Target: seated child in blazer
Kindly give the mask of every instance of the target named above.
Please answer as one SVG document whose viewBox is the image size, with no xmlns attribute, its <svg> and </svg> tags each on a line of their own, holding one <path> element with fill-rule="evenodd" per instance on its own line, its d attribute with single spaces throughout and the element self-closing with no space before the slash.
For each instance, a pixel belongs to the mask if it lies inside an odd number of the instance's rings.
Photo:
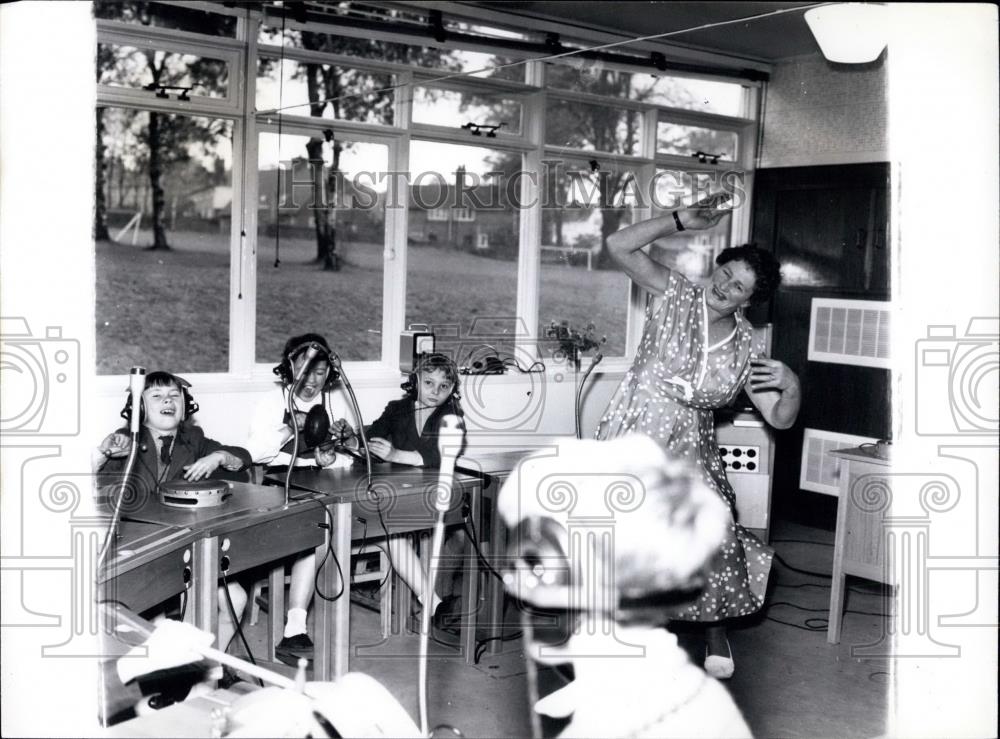
<svg viewBox="0 0 1000 739">
<path fill-rule="evenodd" d="M 190 384 L 178 376 L 162 371 L 154 371 L 146 376 L 140 412 L 139 450 L 131 473 L 129 485 L 134 494 L 142 497 L 155 495 L 161 483 L 180 480 L 196 481 L 209 478 L 249 481 L 250 454 L 241 447 L 224 445 L 205 436 L 201 428 L 190 423 L 190 417 L 199 409 L 188 390 Z M 132 441 L 127 428 L 120 428 L 103 439 L 93 454 L 93 466 L 101 485 L 114 485 L 114 475 L 120 476 L 124 472 Z M 220 586 L 218 648 L 225 650 L 235 633 L 235 626 L 225 599 L 225 592 Z M 239 584 L 230 581 L 228 589 L 238 620 L 246 604 L 246 593 Z M 122 417 L 129 420 L 132 409 L 131 395 L 122 411 Z"/>
</svg>

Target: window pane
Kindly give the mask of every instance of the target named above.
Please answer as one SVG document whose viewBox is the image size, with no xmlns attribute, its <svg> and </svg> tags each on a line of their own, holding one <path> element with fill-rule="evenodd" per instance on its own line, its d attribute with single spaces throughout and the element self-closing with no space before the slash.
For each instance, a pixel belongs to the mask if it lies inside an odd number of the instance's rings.
<svg viewBox="0 0 1000 739">
<path fill-rule="evenodd" d="M 171 3 L 151 2 L 121 2 L 121 0 L 94 0 L 93 11 L 96 18 L 120 21 L 139 25 L 178 30 L 215 36 L 235 37 L 237 18 Z"/>
<path fill-rule="evenodd" d="M 590 322 L 594 324 L 597 338 L 608 336 L 602 351 L 608 356 L 624 356 L 629 295 L 629 280 L 609 259 L 605 250 L 606 236 L 632 223 L 634 214 L 634 184 L 629 184 L 631 173 L 617 170 L 606 162 L 595 173 L 586 162 L 571 161 L 543 169 L 543 197 L 538 336 L 543 337 L 551 322 L 568 322 L 569 326 L 582 332 Z"/>
<path fill-rule="evenodd" d="M 228 370 L 228 334 L 232 185 L 232 124 L 226 121 L 117 108 L 99 108 L 98 113 L 98 141 L 95 186 L 97 365 L 99 374 L 120 374 L 134 365 L 177 372 L 216 372 Z"/>
<path fill-rule="evenodd" d="M 721 159 L 735 161 L 737 153 L 737 134 L 729 131 L 722 131 L 692 126 L 681 125 L 660 120 L 657 129 L 657 151 L 661 153 L 674 154 L 686 156 L 701 152 L 711 157 L 717 156 Z"/>
<path fill-rule="evenodd" d="M 381 359 L 383 257 L 385 233 L 385 179 L 378 176 L 388 170 L 388 147 L 381 144 L 289 134 L 262 133 L 259 137 L 259 172 L 256 360 L 262 363 L 278 361 L 284 343 L 290 335 L 312 331 L 323 334 L 337 353 L 346 361 Z"/>
<path fill-rule="evenodd" d="M 655 177 L 652 202 L 654 215 L 662 215 L 701 199 L 711 193 L 723 190 L 734 194 L 733 204 L 737 207 L 747 207 L 746 199 L 743 195 L 743 175 L 737 172 L 717 173 L 659 169 Z M 653 258 L 682 273 L 690 279 L 695 280 L 708 276 L 713 271 L 715 255 L 730 245 L 731 217 L 726 217 L 710 230 L 686 231 L 655 242 L 649 252 Z"/>
<path fill-rule="evenodd" d="M 517 328 L 516 305 L 519 213 L 500 185 L 505 179 L 488 173 L 518 171 L 521 163 L 521 156 L 477 147 L 414 141 L 411 146 L 411 169 L 412 173 L 407 279 L 406 322 L 452 327 L 451 332 L 439 328 L 439 344 L 453 346 L 455 339 L 464 340 L 474 334 L 473 344 L 489 344 L 501 351 L 510 351 Z M 457 361 L 464 363 L 473 346 L 459 342 Z M 455 187 L 460 176 L 462 188 Z"/>
<path fill-rule="evenodd" d="M 371 60 L 411 65 L 451 73 L 464 73 L 479 77 L 500 79 L 523 82 L 525 78 L 525 67 L 512 57 L 458 49 L 443 49 L 426 46 L 411 45 L 378 39 L 361 39 L 316 32 L 307 32 L 287 28 L 283 30 L 269 18 L 260 28 L 258 39 L 261 44 L 283 46 L 287 48 L 313 50 Z M 372 8 L 372 12 L 386 18 L 395 17 L 398 11 L 390 9 Z"/>
<path fill-rule="evenodd" d="M 551 88 L 595 94 L 699 111 L 741 117 L 747 88 L 738 83 L 698 80 L 645 73 L 633 73 L 603 69 L 599 63 L 583 59 L 573 60 L 572 66 L 562 63 L 550 63 L 546 65 L 546 85 Z"/>
<path fill-rule="evenodd" d="M 255 106 L 258 111 L 280 109 L 287 115 L 310 116 L 392 125 L 394 96 L 391 87 L 394 79 L 392 75 L 372 73 L 335 65 L 313 64 L 287 59 L 282 60 L 262 57 L 258 61 Z M 309 74 L 314 75 L 315 102 L 322 112 L 313 112 L 309 94 Z"/>
<path fill-rule="evenodd" d="M 632 155 L 639 155 L 642 118 L 640 112 L 602 105 L 593 105 L 561 100 L 550 97 L 547 102 L 546 119 L 546 143 L 557 146 L 571 147 L 586 150 Z"/>
<path fill-rule="evenodd" d="M 649 78 L 644 75 L 635 75 L 646 80 L 644 88 L 638 80 L 633 80 L 633 87 L 638 89 L 639 98 L 655 104 L 737 117 L 744 115 L 744 104 L 747 88 L 737 83 L 701 80 L 675 77 L 657 77 Z"/>
<path fill-rule="evenodd" d="M 414 122 L 448 126 L 459 126 L 468 122 L 491 126 L 504 124 L 500 131 L 506 133 L 519 134 L 521 129 L 521 104 L 498 93 L 472 93 L 453 90 L 443 90 L 417 86 L 414 90 L 413 117 Z"/>
<path fill-rule="evenodd" d="M 223 60 L 201 57 L 195 55 L 111 44 L 98 44 L 97 61 L 97 84 L 136 89 L 156 90 L 156 86 L 190 88 L 186 90 L 163 89 L 170 98 L 175 99 L 180 96 L 223 98 L 228 97 L 229 77 L 228 64 Z"/>
</svg>

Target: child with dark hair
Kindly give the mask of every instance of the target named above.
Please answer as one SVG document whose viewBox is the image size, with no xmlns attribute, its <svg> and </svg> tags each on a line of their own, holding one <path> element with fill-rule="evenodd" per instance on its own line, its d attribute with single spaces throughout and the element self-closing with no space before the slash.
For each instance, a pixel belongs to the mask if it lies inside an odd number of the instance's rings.
<svg viewBox="0 0 1000 739">
<path fill-rule="evenodd" d="M 305 437 L 310 422 L 318 418 L 334 438 L 348 438 L 355 433 L 345 419 L 334 420 L 329 393 L 335 388 L 339 375 L 332 363 L 334 355 L 326 339 L 318 333 L 306 333 L 290 337 L 283 348 L 281 361 L 273 370 L 279 382 L 258 404 L 254 411 L 246 445 L 254 462 L 265 466 L 269 473 L 287 469 L 289 465 L 305 468 L 327 468 L 349 466 L 352 460 L 349 455 L 339 455 L 326 445 L 310 445 Z M 299 657 L 312 658 L 314 645 L 307 633 L 306 617 L 315 589 L 316 558 L 313 552 L 296 559 L 292 566 L 286 622 L 283 638 L 276 647 L 276 655 L 284 661 L 294 664 Z M 295 445 L 293 426 L 300 431 L 298 451 L 293 461 L 292 456 Z"/>
<path fill-rule="evenodd" d="M 147 374 L 142 395 L 139 449 L 130 477 L 129 485 L 139 496 L 153 496 L 161 483 L 180 480 L 195 481 L 211 478 L 247 481 L 251 455 L 239 446 L 227 446 L 205 436 L 202 429 L 190 422 L 190 417 L 199 409 L 188 391 L 189 383 L 177 376 L 166 372 L 157 371 Z M 112 486 L 124 471 L 132 440 L 127 428 L 121 428 L 105 437 L 93 453 L 92 462 L 99 484 Z M 220 587 L 218 642 L 220 648 L 225 650 L 235 633 L 236 627 L 225 602 L 226 592 Z M 246 593 L 239 584 L 230 581 L 228 590 L 238 620 L 246 604 Z M 134 410 L 130 397 L 121 414 L 127 421 Z"/>
</svg>

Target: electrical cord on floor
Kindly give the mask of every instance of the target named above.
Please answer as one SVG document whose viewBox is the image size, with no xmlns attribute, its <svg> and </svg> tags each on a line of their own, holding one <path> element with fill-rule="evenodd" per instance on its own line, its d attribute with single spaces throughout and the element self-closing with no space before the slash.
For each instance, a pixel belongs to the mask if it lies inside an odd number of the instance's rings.
<svg viewBox="0 0 1000 739">
<path fill-rule="evenodd" d="M 826 546 L 831 547 L 836 546 L 831 542 L 812 541 L 799 539 L 770 539 L 769 544 L 780 543 L 797 543 L 821 546 Z"/>
<path fill-rule="evenodd" d="M 497 641 L 505 642 L 512 641 L 521 637 L 524 633 L 520 630 L 511 634 L 492 637 L 488 637 L 483 639 L 477 640 L 474 652 L 474 664 L 479 664 L 481 657 L 485 653 L 487 645 L 492 642 Z"/>
<path fill-rule="evenodd" d="M 829 607 L 817 608 L 813 608 L 805 607 L 785 601 L 777 601 L 766 604 L 766 609 L 776 606 L 788 606 L 800 610 L 810 612 L 829 612 Z M 850 613 L 858 615 L 865 615 L 876 616 L 886 618 L 889 614 L 881 612 L 877 612 L 861 611 L 848 609 L 844 611 L 845 614 Z"/>
<path fill-rule="evenodd" d="M 226 570 L 220 568 L 220 575 L 223 582 L 223 589 L 228 607 L 236 632 L 239 636 L 251 664 L 256 666 L 257 664 L 245 636 L 240 622 L 240 618 L 237 616 L 230 592 L 228 586 L 228 581 L 226 577 Z M 258 676 L 256 679 L 260 687 L 265 687 L 263 682 Z M 228 645 L 219 644 L 220 649 L 225 650 Z"/>
<path fill-rule="evenodd" d="M 181 592 L 180 596 L 181 600 L 180 607 L 180 616 L 179 620 L 183 621 L 186 614 L 186 610 L 188 602 L 188 593 L 186 589 Z"/>
<path fill-rule="evenodd" d="M 809 587 L 824 589 L 830 589 L 832 585 L 824 583 L 810 583 L 790 584 L 776 583 L 773 587 L 777 588 L 798 589 Z M 866 589 L 853 587 L 847 587 L 846 591 L 857 593 L 863 595 L 883 595 L 885 594 Z"/>
<path fill-rule="evenodd" d="M 795 567 L 787 563 L 778 553 L 773 554 L 775 560 L 789 570 L 797 573 L 820 578 L 827 579 L 832 579 L 832 574 L 806 570 Z"/>
</svg>

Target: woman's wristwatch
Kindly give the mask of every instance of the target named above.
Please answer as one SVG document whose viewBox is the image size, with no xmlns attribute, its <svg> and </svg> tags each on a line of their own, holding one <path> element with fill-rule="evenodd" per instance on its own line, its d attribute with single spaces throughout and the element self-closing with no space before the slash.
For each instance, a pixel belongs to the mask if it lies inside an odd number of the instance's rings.
<svg viewBox="0 0 1000 739">
<path fill-rule="evenodd" d="M 672 212 L 672 214 L 676 228 L 679 233 L 686 230 L 685 226 L 682 223 L 679 217 L 677 209 Z"/>
</svg>

